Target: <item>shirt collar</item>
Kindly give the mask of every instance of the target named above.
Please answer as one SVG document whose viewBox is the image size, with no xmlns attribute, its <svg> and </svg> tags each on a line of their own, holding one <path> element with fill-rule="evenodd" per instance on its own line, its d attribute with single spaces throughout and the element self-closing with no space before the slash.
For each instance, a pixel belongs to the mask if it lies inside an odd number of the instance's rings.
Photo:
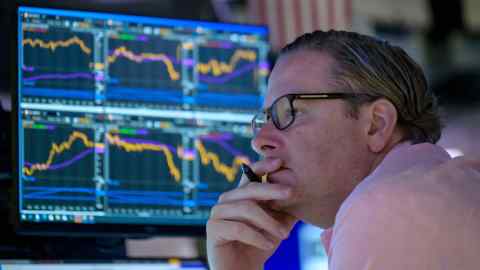
<svg viewBox="0 0 480 270">
<path fill-rule="evenodd" d="M 392 175 L 400 173 L 420 164 L 423 166 L 431 166 L 445 161 L 451 158 L 449 154 L 441 147 L 437 145 L 429 143 L 412 144 L 410 140 L 396 145 L 385 157 L 381 163 L 361 182 L 366 182 Z"/>
</svg>

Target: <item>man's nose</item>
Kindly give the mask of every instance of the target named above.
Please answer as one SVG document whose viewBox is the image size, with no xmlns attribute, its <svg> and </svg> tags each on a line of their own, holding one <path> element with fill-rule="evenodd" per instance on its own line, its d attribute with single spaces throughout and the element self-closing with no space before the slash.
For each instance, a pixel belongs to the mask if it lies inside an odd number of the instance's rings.
<svg viewBox="0 0 480 270">
<path fill-rule="evenodd" d="M 279 142 L 276 133 L 278 132 L 272 123 L 267 123 L 260 128 L 256 133 L 254 137 L 251 142 L 252 147 L 259 155 L 266 156 L 271 152 L 275 151 L 279 146 Z"/>
</svg>

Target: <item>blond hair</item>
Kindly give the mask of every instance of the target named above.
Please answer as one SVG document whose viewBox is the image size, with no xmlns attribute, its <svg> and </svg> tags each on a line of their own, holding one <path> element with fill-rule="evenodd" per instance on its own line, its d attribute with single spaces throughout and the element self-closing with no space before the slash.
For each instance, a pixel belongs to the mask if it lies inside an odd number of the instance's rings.
<svg viewBox="0 0 480 270">
<path fill-rule="evenodd" d="M 302 35 L 281 50 L 280 56 L 300 50 L 320 51 L 327 54 L 334 58 L 336 65 L 331 69 L 339 87 L 354 92 L 367 94 L 371 99 L 349 99 L 350 109 L 350 115 L 356 118 L 359 106 L 365 102 L 380 98 L 384 98 L 390 101 L 396 108 L 398 115 L 398 124 L 405 134 L 404 140 L 409 140 L 415 143 L 427 142 L 435 143 L 439 140 L 443 126 L 439 116 L 436 98 L 433 92 L 428 88 L 425 76 L 420 66 L 399 47 L 390 45 L 388 42 L 376 39 L 372 37 L 351 32 L 331 30 L 327 32 L 316 31 Z"/>
</svg>

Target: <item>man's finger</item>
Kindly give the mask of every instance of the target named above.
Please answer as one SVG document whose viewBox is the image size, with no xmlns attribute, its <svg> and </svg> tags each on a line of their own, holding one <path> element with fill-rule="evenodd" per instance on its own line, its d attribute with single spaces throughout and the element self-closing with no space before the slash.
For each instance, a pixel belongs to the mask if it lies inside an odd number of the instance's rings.
<svg viewBox="0 0 480 270">
<path fill-rule="evenodd" d="M 274 242 L 259 232 L 255 229 L 243 223 L 234 221 L 223 220 L 209 219 L 207 226 L 207 234 L 222 237 L 214 240 L 218 246 L 234 241 L 237 241 L 247 245 L 253 246 L 265 250 L 272 250 L 275 246 Z"/>
<path fill-rule="evenodd" d="M 265 210 L 256 203 L 252 201 L 241 201 L 243 202 L 238 202 L 226 204 L 219 204 L 212 208 L 211 215 L 211 219 L 215 219 L 235 221 L 239 221 L 243 223 L 250 224 L 260 231 L 264 231 L 271 235 L 279 240 L 285 239 L 288 235 L 290 228 L 282 224 L 269 215 L 266 210 Z"/>
<path fill-rule="evenodd" d="M 276 184 L 251 183 L 243 187 L 231 190 L 224 193 L 219 197 L 219 203 L 223 203 L 228 201 L 247 200 L 265 201 L 272 200 L 284 200 L 290 198 L 292 193 L 290 187 L 284 185 Z"/>
</svg>

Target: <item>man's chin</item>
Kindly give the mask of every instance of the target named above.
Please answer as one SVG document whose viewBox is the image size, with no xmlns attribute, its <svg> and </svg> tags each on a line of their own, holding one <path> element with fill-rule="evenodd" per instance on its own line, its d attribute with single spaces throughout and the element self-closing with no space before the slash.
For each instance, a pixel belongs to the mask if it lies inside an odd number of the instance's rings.
<svg viewBox="0 0 480 270">
<path fill-rule="evenodd" d="M 285 202 L 282 203 L 276 202 L 275 203 L 271 201 L 268 204 L 267 208 L 269 209 L 268 211 L 272 217 L 280 219 L 287 217 L 294 217 L 295 219 L 299 219 L 296 213 L 295 208 L 291 205 Z"/>
</svg>

